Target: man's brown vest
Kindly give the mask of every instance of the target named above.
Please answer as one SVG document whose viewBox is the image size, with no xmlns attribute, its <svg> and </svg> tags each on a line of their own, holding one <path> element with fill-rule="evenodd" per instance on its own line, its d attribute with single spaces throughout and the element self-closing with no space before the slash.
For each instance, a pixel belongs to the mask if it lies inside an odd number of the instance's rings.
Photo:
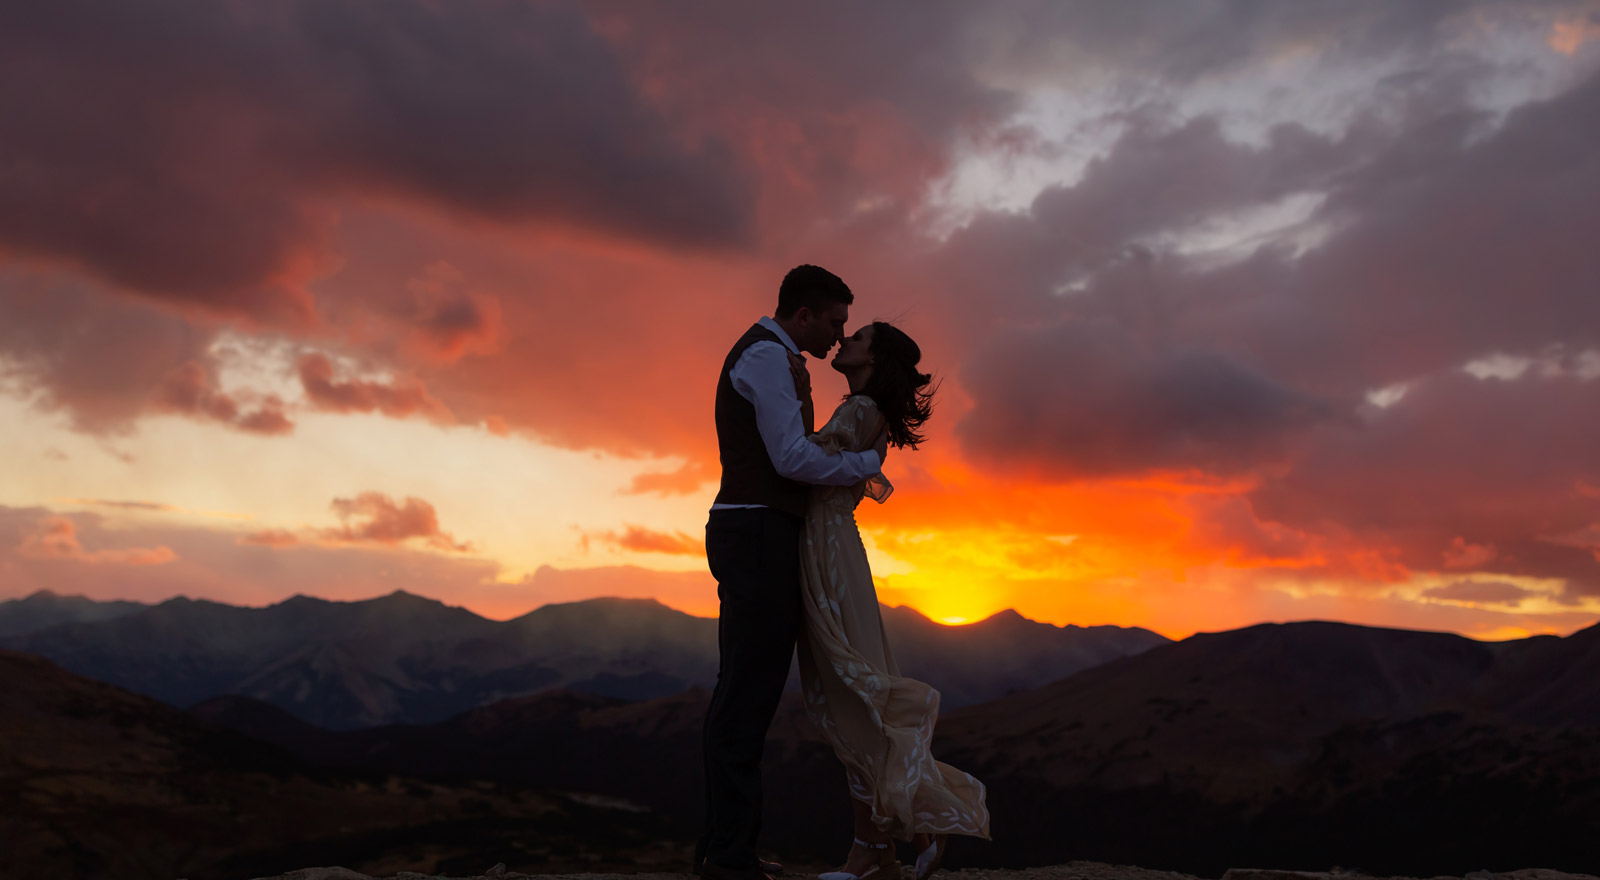
<svg viewBox="0 0 1600 880">
<path fill-rule="evenodd" d="M 746 349 L 756 342 L 769 341 L 784 345 L 775 333 L 757 322 L 736 342 L 724 361 L 715 396 L 715 420 L 722 471 L 720 488 L 714 502 L 720 504 L 760 504 L 804 518 L 809 492 L 809 485 L 780 476 L 773 464 L 758 429 L 754 406 L 733 387 L 730 372 Z"/>
</svg>

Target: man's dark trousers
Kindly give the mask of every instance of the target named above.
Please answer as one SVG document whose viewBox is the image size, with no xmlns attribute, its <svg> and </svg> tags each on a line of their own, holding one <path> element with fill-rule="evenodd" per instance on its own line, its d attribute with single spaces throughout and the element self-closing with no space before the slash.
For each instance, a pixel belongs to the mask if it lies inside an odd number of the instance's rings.
<svg viewBox="0 0 1600 880">
<path fill-rule="evenodd" d="M 772 508 L 713 509 L 708 522 L 706 544 L 710 569 L 718 584 L 720 611 L 718 629 L 720 657 L 718 679 L 705 720 L 703 741 L 708 826 L 700 847 L 707 860 L 725 868 L 740 870 L 757 868 L 756 843 L 761 827 L 762 794 L 761 761 L 765 739 L 783 692 L 801 622 L 799 548 L 804 519 Z"/>
</svg>

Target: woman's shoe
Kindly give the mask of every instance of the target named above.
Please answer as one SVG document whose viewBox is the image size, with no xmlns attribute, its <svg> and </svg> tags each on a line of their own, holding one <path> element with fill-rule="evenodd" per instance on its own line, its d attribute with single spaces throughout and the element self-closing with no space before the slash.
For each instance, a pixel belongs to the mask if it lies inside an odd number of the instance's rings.
<svg viewBox="0 0 1600 880">
<path fill-rule="evenodd" d="M 860 875 L 842 870 L 818 874 L 818 880 L 900 880 L 900 866 L 894 854 L 894 846 L 892 842 L 872 843 L 856 838 L 854 843 L 867 849 L 881 851 L 878 861 Z"/>
<path fill-rule="evenodd" d="M 935 833 L 932 837 L 932 843 L 918 854 L 915 865 L 914 874 L 914 880 L 927 880 L 940 865 L 944 854 L 947 842 L 947 835 Z"/>
</svg>

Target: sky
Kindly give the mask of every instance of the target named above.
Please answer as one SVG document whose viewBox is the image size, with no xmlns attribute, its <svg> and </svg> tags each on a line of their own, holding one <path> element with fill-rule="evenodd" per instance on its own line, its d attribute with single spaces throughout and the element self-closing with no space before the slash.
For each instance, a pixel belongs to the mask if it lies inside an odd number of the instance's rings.
<svg viewBox="0 0 1600 880">
<path fill-rule="evenodd" d="M 1325 619 L 1500 639 L 1579 630 L 1600 615 L 1600 19 L 1596 2 L 1295 2 L 552 3 L 394 0 L 101 4 L 0 5 L 0 600 L 43 590 L 152 602 L 178 595 L 260 606 L 300 593 L 347 601 L 406 589 L 503 620 L 544 604 L 607 595 L 649 597 L 697 615 L 716 614 L 702 531 L 719 476 L 711 405 L 721 359 L 746 327 L 773 308 L 782 274 L 801 262 L 829 267 L 854 289 L 851 324 L 891 319 L 917 340 L 940 386 L 924 446 L 889 453 L 893 498 L 857 511 L 881 598 L 955 625 L 1008 608 L 1053 624 L 1144 626 L 1173 637 L 1270 621 Z M 819 416 L 846 392 L 842 377 L 812 362 Z"/>
</svg>

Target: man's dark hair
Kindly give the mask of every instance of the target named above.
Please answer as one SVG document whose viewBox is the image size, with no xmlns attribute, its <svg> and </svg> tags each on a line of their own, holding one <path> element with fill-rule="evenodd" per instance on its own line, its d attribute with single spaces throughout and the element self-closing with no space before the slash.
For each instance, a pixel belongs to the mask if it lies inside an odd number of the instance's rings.
<svg viewBox="0 0 1600 880">
<path fill-rule="evenodd" d="M 815 312 L 832 303 L 853 304 L 853 292 L 838 276 L 818 266 L 806 264 L 791 269 L 785 276 L 780 286 L 778 305 L 773 316 L 783 320 L 791 317 L 803 306 Z"/>
</svg>

